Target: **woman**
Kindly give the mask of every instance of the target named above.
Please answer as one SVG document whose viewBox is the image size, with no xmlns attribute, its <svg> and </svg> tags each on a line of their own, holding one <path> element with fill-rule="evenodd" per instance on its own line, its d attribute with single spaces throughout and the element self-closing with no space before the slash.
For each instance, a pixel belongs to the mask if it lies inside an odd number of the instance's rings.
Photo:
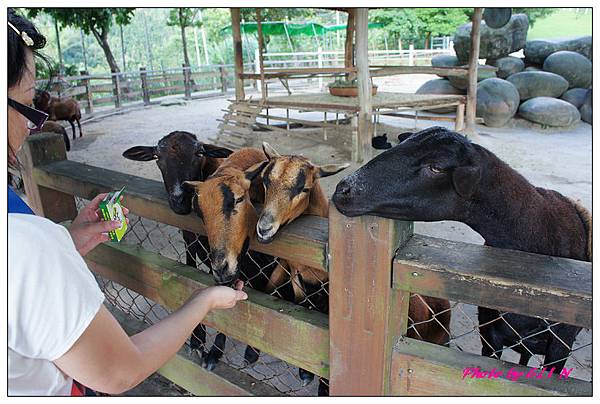
<svg viewBox="0 0 600 404">
<path fill-rule="evenodd" d="M 105 393 L 114 394 L 121 393 L 137 385 L 169 360 L 181 347 L 194 328 L 210 310 L 229 308 L 247 297 L 238 283 L 237 290 L 225 287 L 211 287 L 194 294 L 181 308 L 160 322 L 131 337 L 127 335 L 103 304 L 104 296 L 82 258 L 89 251 L 101 242 L 109 240 L 105 232 L 120 226 L 120 222 L 100 222 L 96 210 L 103 195 L 99 195 L 82 210 L 68 231 L 63 227 L 34 214 L 9 188 L 8 236 L 8 395 L 76 395 L 81 393 L 80 385 Z M 34 57 L 45 44 L 45 39 L 32 24 L 9 9 L 8 17 L 8 160 L 10 165 L 18 165 L 16 154 L 23 144 L 31 129 L 39 128 L 45 120 L 45 114 L 30 107 L 35 91 L 35 68 Z"/>
</svg>

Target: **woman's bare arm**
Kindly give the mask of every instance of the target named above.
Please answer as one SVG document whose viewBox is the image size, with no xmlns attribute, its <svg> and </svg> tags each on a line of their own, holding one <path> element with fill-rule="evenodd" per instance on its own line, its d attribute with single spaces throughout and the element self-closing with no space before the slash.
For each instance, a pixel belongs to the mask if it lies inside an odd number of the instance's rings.
<svg viewBox="0 0 600 404">
<path fill-rule="evenodd" d="M 67 353 L 53 361 L 61 370 L 84 385 L 98 391 L 110 394 L 119 394 L 134 387 L 153 373 L 171 358 L 179 350 L 194 328 L 206 315 L 211 309 L 232 308 L 238 300 L 246 299 L 247 295 L 242 291 L 220 286 L 206 289 L 192 297 L 185 304 L 172 314 L 141 332 L 131 337 L 127 335 L 109 311 L 103 305 L 88 327 Z"/>
</svg>

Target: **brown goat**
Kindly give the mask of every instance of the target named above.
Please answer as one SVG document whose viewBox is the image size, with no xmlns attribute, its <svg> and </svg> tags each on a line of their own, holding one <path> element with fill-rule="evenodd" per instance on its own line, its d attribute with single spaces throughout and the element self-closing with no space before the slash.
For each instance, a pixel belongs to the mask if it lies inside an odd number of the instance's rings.
<svg viewBox="0 0 600 404">
<path fill-rule="evenodd" d="M 299 156 L 282 156 L 267 143 L 263 143 L 263 149 L 270 162 L 264 169 L 262 175 L 265 192 L 265 201 L 263 210 L 257 224 L 257 237 L 260 242 L 270 242 L 281 225 L 291 222 L 302 214 L 314 215 L 328 218 L 328 201 L 317 179 L 340 172 L 349 165 L 328 165 L 319 167 L 314 165 L 306 158 Z M 409 309 L 409 318 L 416 324 L 408 330 L 408 336 L 438 344 L 445 344 L 449 339 L 450 316 L 450 305 L 448 300 L 412 294 Z M 274 288 L 291 281 L 297 303 L 306 300 L 306 285 L 313 291 L 312 296 L 328 281 L 328 273 L 292 262 L 288 262 L 291 272 L 286 272 L 285 268 L 280 266 L 272 273 L 270 288 Z"/>
<path fill-rule="evenodd" d="M 54 133 L 61 134 L 63 137 L 67 151 L 70 151 L 70 142 L 65 129 L 62 125 L 55 121 L 46 121 L 40 130 L 40 132 L 45 133 Z"/>
<path fill-rule="evenodd" d="M 81 138 L 82 135 L 81 124 L 80 125 L 81 113 L 77 101 L 71 98 L 61 98 L 52 97 L 49 92 L 42 90 L 36 90 L 34 100 L 33 100 L 35 108 L 45 112 L 49 115 L 49 119 L 54 121 L 61 120 L 65 120 L 69 122 L 72 128 L 72 135 L 74 140 L 76 137 L 74 122 L 77 122 Z"/>
</svg>

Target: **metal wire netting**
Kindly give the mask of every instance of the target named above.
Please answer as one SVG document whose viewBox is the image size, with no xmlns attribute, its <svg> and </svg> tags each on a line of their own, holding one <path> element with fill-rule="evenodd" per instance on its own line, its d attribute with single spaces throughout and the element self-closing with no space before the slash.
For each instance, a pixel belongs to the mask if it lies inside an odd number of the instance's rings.
<svg viewBox="0 0 600 404">
<path fill-rule="evenodd" d="M 563 324 L 538 317 L 528 318 L 504 312 L 491 312 L 498 313 L 485 321 L 480 321 L 477 306 L 460 302 L 451 301 L 449 308 L 442 310 L 434 310 L 424 297 L 413 293 L 410 304 L 421 304 L 427 307 L 430 318 L 416 321 L 409 317 L 408 332 L 416 334 L 416 339 L 424 339 L 423 330 L 425 325 L 433 326 L 447 336 L 447 341 L 444 345 L 457 350 L 481 355 L 484 347 L 491 352 L 491 357 L 514 363 L 520 363 L 521 358 L 531 356 L 527 363 L 520 364 L 539 369 L 557 367 L 566 359 L 564 369 L 573 369 L 569 376 L 586 381 L 592 381 L 592 331 L 587 329 L 573 329 Z M 556 359 L 548 361 L 535 347 L 541 344 L 547 345 L 547 341 L 552 341 L 555 351 L 565 352 Z M 481 330 L 493 326 L 505 335 L 504 343 L 498 344 L 490 334 Z M 443 317 L 451 312 L 451 318 L 449 326 Z M 525 321 L 536 326 L 519 327 Z M 572 343 L 568 338 L 573 335 L 577 336 Z"/>
<path fill-rule="evenodd" d="M 299 377 L 301 373 L 298 368 L 270 355 L 261 352 L 256 362 L 250 364 L 245 360 L 246 344 L 228 337 L 222 350 L 216 346 L 215 341 L 219 332 L 206 326 L 206 338 L 201 347 L 205 353 L 212 348 L 222 352 L 220 361 L 251 376 L 258 381 L 264 382 L 283 394 L 299 396 L 309 396 L 316 395 L 320 384 L 327 386 L 327 380 L 320 381 L 317 375 L 308 384 Z M 158 222 L 130 214 L 128 230 L 121 243 L 138 246 L 179 262 L 186 263 L 190 250 L 185 243 L 180 229 Z M 101 289 L 105 294 L 108 303 L 132 318 L 150 324 L 154 324 L 169 315 L 170 311 L 159 304 L 111 280 L 95 275 Z M 280 297 L 289 297 L 293 281 L 303 288 L 302 274 L 296 274 L 288 268 L 281 265 L 280 259 L 249 251 L 247 255 L 248 259 L 246 264 L 252 267 L 244 281 L 249 285 L 267 285 L 271 273 L 279 270 L 282 274 L 284 281 L 269 290 L 269 294 Z M 328 301 L 327 282 L 317 288 L 304 288 L 308 292 L 296 302 L 310 309 L 323 308 L 323 303 Z M 208 260 L 208 251 L 202 243 L 191 243 L 193 252 L 198 255 L 194 266 L 199 270 L 209 273 Z M 202 363 L 200 350 L 191 349 L 189 338 L 185 347 Z M 78 209 L 82 208 L 88 201 L 76 197 Z M 197 237 L 195 241 L 203 241 Z M 318 296 L 318 302 L 313 302 Z"/>
</svg>

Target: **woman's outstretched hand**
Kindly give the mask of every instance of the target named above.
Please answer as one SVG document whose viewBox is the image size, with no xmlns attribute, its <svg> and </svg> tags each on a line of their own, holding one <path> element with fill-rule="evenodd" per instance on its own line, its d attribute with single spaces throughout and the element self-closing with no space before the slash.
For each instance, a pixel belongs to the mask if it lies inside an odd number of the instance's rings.
<svg viewBox="0 0 600 404">
<path fill-rule="evenodd" d="M 74 242 L 76 248 L 80 255 L 84 256 L 99 244 L 109 240 L 108 232 L 121 227 L 121 223 L 117 221 L 101 221 L 98 212 L 99 204 L 107 194 L 103 193 L 98 195 L 81 210 L 68 229 Z M 127 223 L 129 223 L 127 216 L 129 212 L 128 208 L 123 207 L 123 213 L 126 219 Z"/>
<path fill-rule="evenodd" d="M 196 297 L 207 302 L 210 310 L 219 309 L 228 309 L 234 307 L 238 301 L 247 299 L 248 295 L 243 290 L 244 283 L 240 280 L 235 283 L 234 288 L 225 286 L 213 286 L 197 292 L 195 296 Z"/>
</svg>

